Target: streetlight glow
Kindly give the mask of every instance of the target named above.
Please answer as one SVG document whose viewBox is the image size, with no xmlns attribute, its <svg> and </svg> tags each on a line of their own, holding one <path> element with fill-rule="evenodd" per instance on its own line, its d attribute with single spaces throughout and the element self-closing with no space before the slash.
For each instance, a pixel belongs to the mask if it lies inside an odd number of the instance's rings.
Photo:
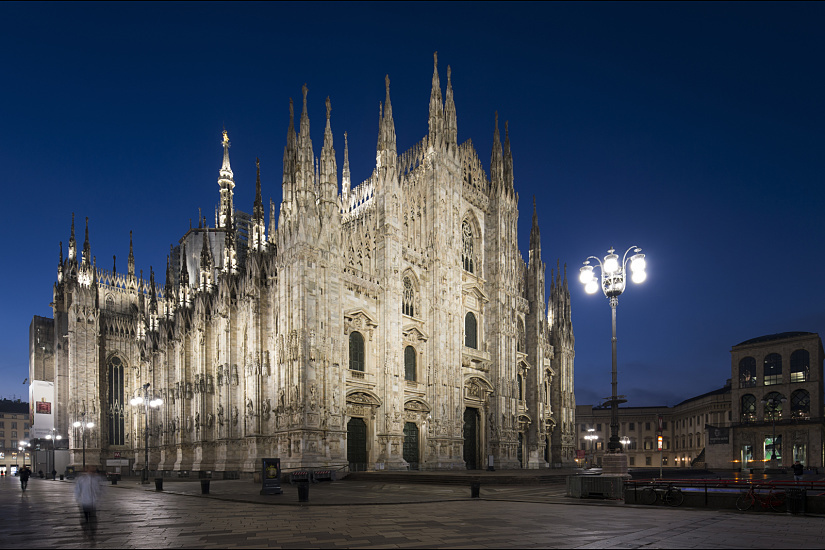
<svg viewBox="0 0 825 550">
<path fill-rule="evenodd" d="M 617 359 L 616 310 L 618 303 L 618 296 L 622 294 L 626 287 L 625 277 L 629 261 L 632 281 L 637 284 L 646 281 L 646 266 L 645 255 L 641 253 L 641 248 L 632 245 L 624 254 L 621 261 L 613 248 L 609 249 L 603 261 L 594 256 L 587 257 L 580 271 L 580 282 L 585 285 L 585 293 L 594 294 L 599 286 L 594 271 L 595 265 L 590 265 L 590 260 L 594 261 L 601 270 L 601 287 L 610 304 L 612 313 L 612 395 L 608 401 L 611 405 L 610 439 L 608 445 L 608 452 L 616 457 L 616 473 L 627 474 L 626 458 L 622 450 L 623 441 L 619 437 L 618 404 L 626 401 L 623 396 L 617 395 Z M 633 256 L 627 257 L 633 250 Z"/>
</svg>

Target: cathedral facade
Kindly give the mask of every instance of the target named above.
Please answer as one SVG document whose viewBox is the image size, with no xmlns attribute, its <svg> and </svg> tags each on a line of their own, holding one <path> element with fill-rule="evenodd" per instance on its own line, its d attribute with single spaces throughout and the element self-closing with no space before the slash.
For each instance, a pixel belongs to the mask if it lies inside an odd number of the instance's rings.
<svg viewBox="0 0 825 550">
<path fill-rule="evenodd" d="M 169 252 L 164 283 L 136 274 L 131 245 L 126 272 L 98 268 L 92 258 L 87 217 L 84 247 L 78 251 L 73 221 L 66 258 L 61 250 L 54 295 L 54 378 L 58 429 L 69 434 L 75 464 L 80 463 L 81 432 L 71 424 L 79 418 L 96 422 L 86 433 L 85 462 L 103 465 L 113 458 L 129 459 L 134 470 L 144 469 L 144 426 L 148 424 L 148 469 L 154 471 L 206 471 L 246 474 L 260 470 L 260 458 L 279 457 L 283 468 L 374 469 L 482 469 L 492 460 L 495 468 L 544 468 L 575 464 L 574 344 L 566 270 L 551 272 L 548 297 L 535 202 L 527 263 L 518 251 L 518 204 L 507 125 L 502 146 L 497 120 L 488 175 L 471 141 L 457 142 L 457 120 L 449 67 L 444 98 L 436 64 L 433 75 L 427 136 L 401 155 L 397 151 L 389 82 L 380 116 L 375 170 L 365 182 L 351 186 L 346 135 L 340 185 L 333 141 L 329 98 L 323 145 L 317 158 L 309 133 L 306 86 L 297 132 L 291 104 L 283 162 L 282 202 L 270 205 L 266 222 L 259 173 L 251 216 L 235 209 L 227 132 L 218 182 L 220 196 L 213 228 L 202 217 Z M 157 409 L 129 405 L 130 399 L 143 394 L 164 400 Z"/>
</svg>

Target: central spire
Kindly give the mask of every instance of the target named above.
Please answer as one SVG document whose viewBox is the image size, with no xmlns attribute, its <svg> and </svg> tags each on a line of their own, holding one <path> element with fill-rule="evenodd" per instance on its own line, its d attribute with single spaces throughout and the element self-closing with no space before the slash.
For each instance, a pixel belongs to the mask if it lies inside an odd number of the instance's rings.
<svg viewBox="0 0 825 550">
<path fill-rule="evenodd" d="M 437 60 L 437 52 L 434 52 L 434 73 L 433 71 L 431 94 L 429 108 L 429 141 L 431 146 L 435 146 L 437 141 L 441 138 L 443 127 L 443 109 L 442 98 L 438 73 Z"/>
<path fill-rule="evenodd" d="M 222 135 L 223 160 L 219 175 L 218 183 L 220 188 L 220 199 L 219 218 L 218 222 L 220 227 L 225 227 L 231 223 L 234 216 L 233 195 L 233 189 L 235 185 L 229 159 L 229 153 L 230 143 L 227 132 L 224 128 Z"/>
</svg>

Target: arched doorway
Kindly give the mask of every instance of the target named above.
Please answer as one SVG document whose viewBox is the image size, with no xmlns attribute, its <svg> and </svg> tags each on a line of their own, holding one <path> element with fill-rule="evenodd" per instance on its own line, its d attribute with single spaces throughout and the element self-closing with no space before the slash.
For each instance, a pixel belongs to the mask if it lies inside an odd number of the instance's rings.
<svg viewBox="0 0 825 550">
<path fill-rule="evenodd" d="M 350 471 L 365 471 L 367 468 L 367 427 L 365 421 L 361 418 L 351 418 L 347 425 L 347 457 Z"/>
<path fill-rule="evenodd" d="M 467 407 L 464 413 L 464 426 L 463 430 L 464 448 L 463 454 L 467 470 L 473 470 L 478 469 L 478 409 Z"/>
<path fill-rule="evenodd" d="M 404 428 L 403 458 L 409 465 L 410 470 L 418 470 L 419 466 L 419 459 L 418 426 L 413 422 L 406 422 Z"/>
</svg>

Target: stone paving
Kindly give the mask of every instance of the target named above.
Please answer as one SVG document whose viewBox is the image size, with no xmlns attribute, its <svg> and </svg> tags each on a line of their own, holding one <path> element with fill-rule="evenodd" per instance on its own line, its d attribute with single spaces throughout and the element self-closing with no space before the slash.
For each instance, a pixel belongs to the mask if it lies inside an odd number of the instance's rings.
<svg viewBox="0 0 825 550">
<path fill-rule="evenodd" d="M 297 488 L 285 484 L 283 495 L 260 496 L 258 485 L 248 481 L 211 481 L 209 496 L 201 496 L 199 482 L 164 480 L 164 492 L 156 492 L 153 485 L 140 485 L 134 480 L 122 480 L 116 486 L 103 483 L 97 533 L 93 539 L 84 537 L 80 522 L 80 513 L 73 499 L 74 482 L 32 479 L 24 494 L 17 478 L 0 477 L 0 539 L 2 547 L 93 548 L 550 548 L 820 548 L 825 537 L 824 518 L 779 514 L 623 505 L 621 501 L 567 499 L 562 483 L 510 486 L 482 485 L 480 499 L 471 499 L 469 486 L 342 481 L 311 485 L 308 503 L 298 503 Z"/>
</svg>

